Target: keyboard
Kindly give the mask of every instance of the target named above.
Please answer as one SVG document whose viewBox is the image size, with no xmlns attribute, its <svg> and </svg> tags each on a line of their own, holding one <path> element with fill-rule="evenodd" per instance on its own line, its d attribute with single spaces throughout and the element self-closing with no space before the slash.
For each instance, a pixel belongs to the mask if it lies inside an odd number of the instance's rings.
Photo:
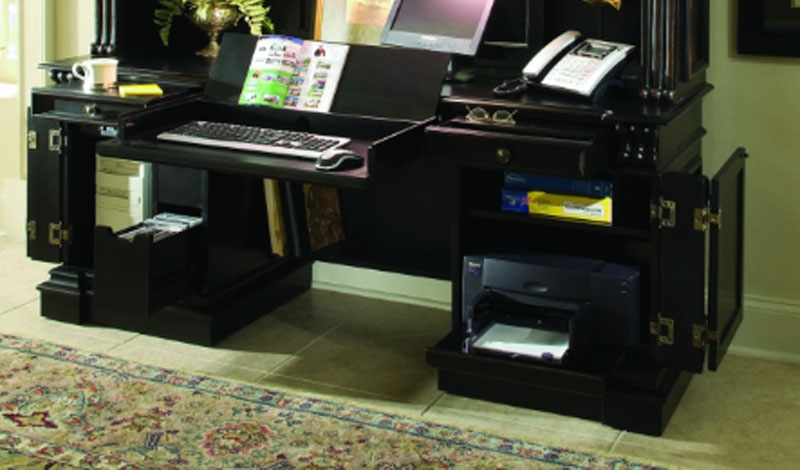
<svg viewBox="0 0 800 470">
<path fill-rule="evenodd" d="M 168 141 L 265 153 L 308 159 L 316 159 L 327 149 L 343 146 L 350 142 L 350 138 L 322 135 L 306 132 L 267 128 L 222 122 L 204 121 L 193 121 L 157 135 L 158 139 Z"/>
</svg>

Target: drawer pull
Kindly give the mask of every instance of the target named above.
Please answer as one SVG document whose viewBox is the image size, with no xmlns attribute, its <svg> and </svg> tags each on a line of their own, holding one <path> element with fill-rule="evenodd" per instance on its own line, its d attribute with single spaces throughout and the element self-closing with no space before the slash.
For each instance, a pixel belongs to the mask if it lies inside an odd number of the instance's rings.
<svg viewBox="0 0 800 470">
<path fill-rule="evenodd" d="M 97 105 L 94 103 L 89 103 L 84 106 L 84 113 L 89 117 L 93 117 L 97 115 L 98 111 Z"/>
<path fill-rule="evenodd" d="M 502 164 L 506 164 L 510 162 L 511 158 L 511 152 L 509 149 L 505 148 L 499 148 L 496 152 L 496 158 L 498 162 Z"/>
</svg>

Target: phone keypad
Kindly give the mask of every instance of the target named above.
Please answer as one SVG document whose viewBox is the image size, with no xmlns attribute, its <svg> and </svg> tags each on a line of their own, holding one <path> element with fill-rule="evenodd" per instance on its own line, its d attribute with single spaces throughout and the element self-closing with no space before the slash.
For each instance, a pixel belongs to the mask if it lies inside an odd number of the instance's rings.
<svg viewBox="0 0 800 470">
<path fill-rule="evenodd" d="M 569 55 L 560 61 L 548 74 L 542 82 L 544 85 L 560 87 L 575 88 L 581 88 L 586 81 L 596 70 L 600 61 L 595 58 L 576 56 L 578 55 Z"/>
</svg>

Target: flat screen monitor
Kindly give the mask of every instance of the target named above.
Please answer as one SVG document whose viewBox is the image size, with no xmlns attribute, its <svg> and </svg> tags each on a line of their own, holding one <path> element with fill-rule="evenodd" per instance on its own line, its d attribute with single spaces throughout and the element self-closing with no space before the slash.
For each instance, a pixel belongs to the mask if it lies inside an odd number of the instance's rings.
<svg viewBox="0 0 800 470">
<path fill-rule="evenodd" d="M 478 49 L 495 0 L 395 0 L 388 16 L 381 38 L 383 44 L 433 50 L 469 56 L 474 56 Z"/>
</svg>

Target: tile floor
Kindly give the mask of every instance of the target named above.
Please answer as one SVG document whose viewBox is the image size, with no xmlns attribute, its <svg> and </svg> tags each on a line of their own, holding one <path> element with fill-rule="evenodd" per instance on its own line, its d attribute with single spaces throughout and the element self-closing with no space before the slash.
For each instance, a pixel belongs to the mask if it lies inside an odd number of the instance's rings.
<svg viewBox="0 0 800 470">
<path fill-rule="evenodd" d="M 312 394 L 430 420 L 509 436 L 604 452 L 618 453 L 685 468 L 710 469 L 800 469 L 800 366 L 729 355 L 718 372 L 696 375 L 662 437 L 652 437 L 616 430 L 598 423 L 449 395 L 437 390 L 435 372 L 424 363 L 424 348 L 440 339 L 448 330 L 449 312 L 313 289 L 212 347 L 202 347 L 99 326 L 80 326 L 52 321 L 40 316 L 37 284 L 46 279 L 51 265 L 26 259 L 24 245 L 0 238 L 0 332 L 40 339 L 156 365 L 248 382 L 302 394 Z"/>
</svg>

